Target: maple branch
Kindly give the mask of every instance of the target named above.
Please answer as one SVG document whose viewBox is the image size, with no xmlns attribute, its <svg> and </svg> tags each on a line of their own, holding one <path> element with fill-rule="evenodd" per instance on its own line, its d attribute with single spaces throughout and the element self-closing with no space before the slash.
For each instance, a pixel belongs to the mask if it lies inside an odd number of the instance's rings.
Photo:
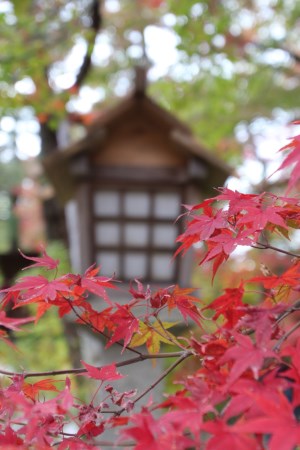
<svg viewBox="0 0 300 450">
<path fill-rule="evenodd" d="M 132 447 L 136 444 L 135 443 L 134 441 L 126 441 L 117 443 L 109 441 L 105 441 L 99 440 L 100 441 L 95 441 L 94 444 L 102 448 L 103 447 L 115 448 Z M 70 437 L 77 437 L 77 435 L 76 434 L 66 433 L 59 433 L 62 435 Z M 63 441 L 56 442 L 54 445 L 56 446 L 63 443 L 65 441 L 61 440 Z"/>
<path fill-rule="evenodd" d="M 95 444 L 102 447 L 102 446 L 115 448 L 116 447 L 125 447 L 129 446 L 131 447 L 135 445 L 134 441 L 125 441 L 121 443 L 121 442 L 117 444 L 110 441 L 105 441 L 103 440 L 95 442 Z M 68 433 L 63 431 L 58 434 L 64 437 L 66 436 L 69 437 L 77 437 L 77 434 L 72 433 Z M 54 444 L 54 445 L 58 445 L 64 442 L 65 441 L 59 441 Z M 23 423 L 17 423 L 15 422 L 13 423 L 22 426 L 26 425 Z M 0 419 L 0 423 L 1 422 L 5 423 L 5 421 Z M 100 412 L 103 413 L 103 411 Z"/>
<path fill-rule="evenodd" d="M 73 368 L 75 369 L 55 370 L 51 371 L 35 372 L 14 372 L 10 371 L 0 370 L 0 374 L 13 377 L 14 376 L 23 376 L 24 378 L 35 377 L 51 376 L 68 375 L 79 375 L 88 371 L 84 368 Z M 122 361 L 116 363 L 115 366 L 120 367 L 140 362 L 151 359 L 162 359 L 176 357 L 180 357 L 186 354 L 187 352 L 177 351 L 179 352 L 168 352 L 156 354 L 140 354 L 139 356 L 135 357 Z M 106 366 L 99 366 L 98 370 Z M 192 352 L 188 352 L 188 355 L 192 355 Z"/>
<path fill-rule="evenodd" d="M 190 351 L 184 351 L 186 352 L 181 352 L 181 356 L 170 366 L 149 386 L 134 400 L 133 399 L 132 404 L 133 406 L 153 389 L 170 373 L 180 364 L 186 359 L 192 355 L 193 353 Z M 126 409 L 127 408 L 123 408 L 114 415 L 118 416 L 122 414 Z"/>
<path fill-rule="evenodd" d="M 299 321 L 287 332 L 283 335 L 273 347 L 274 352 L 275 351 L 278 351 L 283 343 L 289 338 L 289 336 L 293 334 L 300 326 L 300 321 Z"/>
<path fill-rule="evenodd" d="M 128 448 L 129 447 L 133 447 L 136 443 L 133 441 L 126 441 L 118 443 L 107 441 L 97 441 L 94 443 L 98 446 L 103 447 L 115 448 L 120 447 L 124 447 Z"/>
<path fill-rule="evenodd" d="M 101 0 L 93 0 L 90 6 L 90 15 L 91 23 L 90 28 L 92 31 L 92 35 L 87 42 L 87 46 L 86 53 L 83 60 L 82 64 L 77 74 L 76 79 L 73 86 L 78 89 L 82 84 L 89 72 L 91 68 L 92 62 L 92 55 L 96 42 L 96 38 L 102 24 L 102 17 L 100 11 L 100 6 Z"/>
<path fill-rule="evenodd" d="M 299 258 L 300 260 L 300 255 L 295 254 L 291 252 L 287 251 L 271 245 L 270 244 L 266 244 L 259 242 L 257 242 L 256 245 L 251 245 L 252 248 L 256 249 L 265 250 L 270 249 L 287 255 L 292 257 Z"/>
<path fill-rule="evenodd" d="M 109 340 L 110 337 L 105 333 L 96 327 L 91 323 L 80 315 L 72 304 L 72 303 L 68 298 L 64 297 L 64 298 L 68 303 L 74 313 L 78 319 L 85 323 L 88 327 L 104 337 Z M 141 355 L 141 352 L 129 346 L 125 346 L 119 341 L 115 341 L 114 343 L 136 354 Z"/>
<path fill-rule="evenodd" d="M 274 322 L 274 326 L 279 324 L 280 322 L 281 321 L 285 319 L 288 315 L 296 311 L 299 311 L 300 307 L 300 300 L 299 300 L 291 307 L 287 309 L 284 313 L 280 314 L 275 323 Z"/>
</svg>

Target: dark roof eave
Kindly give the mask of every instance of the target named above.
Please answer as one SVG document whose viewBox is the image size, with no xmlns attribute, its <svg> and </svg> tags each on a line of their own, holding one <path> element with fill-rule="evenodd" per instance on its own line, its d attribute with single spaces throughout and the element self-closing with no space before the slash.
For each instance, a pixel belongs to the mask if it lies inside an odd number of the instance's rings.
<svg viewBox="0 0 300 450">
<path fill-rule="evenodd" d="M 207 150 L 198 144 L 198 143 L 191 134 L 186 134 L 177 129 L 173 129 L 170 134 L 170 139 L 174 142 L 180 147 L 197 157 L 203 160 L 213 167 L 224 173 L 224 177 L 226 178 L 234 174 L 234 170 L 227 163 L 214 156 Z"/>
</svg>

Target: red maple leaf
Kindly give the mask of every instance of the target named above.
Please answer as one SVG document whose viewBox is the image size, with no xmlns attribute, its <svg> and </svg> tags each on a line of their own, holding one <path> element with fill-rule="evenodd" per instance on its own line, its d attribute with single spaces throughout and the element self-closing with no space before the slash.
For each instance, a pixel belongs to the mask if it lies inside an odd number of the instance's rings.
<svg viewBox="0 0 300 450">
<path fill-rule="evenodd" d="M 103 423 L 101 423 L 98 425 L 93 421 L 87 421 L 87 422 L 83 424 L 80 428 L 77 433 L 78 436 L 81 436 L 86 435 L 90 437 L 94 437 L 99 435 L 103 433 L 105 428 Z"/>
<path fill-rule="evenodd" d="M 286 363 L 284 374 L 284 376 L 292 379 L 296 381 L 294 382 L 300 383 L 300 338 L 298 338 L 296 344 L 292 345 L 287 345 L 283 350 L 281 354 L 281 356 L 285 359 L 287 358 L 291 361 L 288 363 Z"/>
<path fill-rule="evenodd" d="M 109 307 L 100 312 L 97 311 L 92 309 L 92 308 L 85 311 L 81 314 L 80 318 L 77 319 L 76 322 L 85 325 L 88 323 L 92 325 L 92 329 L 97 332 L 103 332 L 106 328 L 110 329 L 113 327 L 113 323 L 111 321 L 111 313 L 112 309 L 113 308 Z"/>
<path fill-rule="evenodd" d="M 35 323 L 39 323 L 38 322 L 41 318 L 48 310 L 52 308 L 53 305 L 51 303 L 47 302 L 46 302 L 41 301 L 37 303 L 37 306 L 35 318 Z"/>
<path fill-rule="evenodd" d="M 178 256 L 181 252 L 184 255 L 189 249 L 191 247 L 195 244 L 199 242 L 199 236 L 197 235 L 198 234 L 189 236 L 185 233 L 180 235 L 179 235 L 176 240 L 177 244 L 178 242 L 182 242 L 182 243 L 175 252 L 174 255 L 174 257 Z"/>
<path fill-rule="evenodd" d="M 193 220 L 188 224 L 186 232 L 182 235 L 186 236 L 193 235 L 198 235 L 199 240 L 206 240 L 213 235 L 216 229 L 221 229 L 226 228 L 227 224 L 226 216 L 222 210 L 217 210 L 214 214 L 214 210 L 211 208 L 206 208 L 205 212 L 198 216 L 192 216 Z"/>
<path fill-rule="evenodd" d="M 149 287 L 145 288 L 144 287 L 142 283 L 137 279 L 134 280 L 137 286 L 137 290 L 132 287 L 132 283 L 130 281 L 130 287 L 129 291 L 135 300 L 136 299 L 142 299 L 142 300 L 150 297 L 151 292 Z"/>
<path fill-rule="evenodd" d="M 202 262 L 208 261 L 214 258 L 222 253 L 229 255 L 237 248 L 238 245 L 246 246 L 245 245 L 249 246 L 254 242 L 249 236 L 249 231 L 247 230 L 236 233 L 228 229 L 222 229 L 220 233 L 210 238 L 209 242 L 215 244 L 210 250 Z"/>
<path fill-rule="evenodd" d="M 7 330 L 8 329 L 15 331 L 19 331 L 20 330 L 19 325 L 34 321 L 36 317 L 30 317 L 22 318 L 20 319 L 7 317 L 5 312 L 4 311 L 0 311 L 0 326 L 4 326 Z"/>
<path fill-rule="evenodd" d="M 297 183 L 300 177 L 300 135 L 298 135 L 292 138 L 291 142 L 281 148 L 280 151 L 291 150 L 287 157 L 284 160 L 278 169 L 274 173 L 280 170 L 285 169 L 294 164 L 294 166 L 289 177 L 287 192 L 289 192 Z"/>
<path fill-rule="evenodd" d="M 81 361 L 87 370 L 87 373 L 83 373 L 82 375 L 95 379 L 103 381 L 107 381 L 110 380 L 110 381 L 119 379 L 124 377 L 124 376 L 117 372 L 116 369 L 116 365 L 114 364 L 107 365 L 100 368 L 98 368 L 94 366 L 88 364 L 83 361 Z"/>
<path fill-rule="evenodd" d="M 122 431 L 121 435 L 127 438 L 134 439 L 136 443 L 135 450 L 159 450 L 182 449 L 192 447 L 193 441 L 187 437 L 183 435 L 180 428 L 177 426 L 177 422 L 173 425 L 171 420 L 163 422 L 155 419 L 145 408 L 141 413 L 131 416 L 130 420 L 133 422 L 133 426 Z M 181 425 L 186 426 L 186 422 L 181 420 Z"/>
<path fill-rule="evenodd" d="M 239 433 L 234 429 L 230 426 L 225 423 L 221 420 L 216 420 L 212 421 L 208 421 L 202 425 L 202 429 L 212 435 L 214 435 L 208 441 L 206 446 L 206 450 L 222 450 L 227 449 L 250 450 L 259 450 L 260 448 L 256 440 L 252 437 L 247 436 Z"/>
<path fill-rule="evenodd" d="M 250 419 L 245 422 L 239 422 L 232 426 L 233 431 L 243 433 L 252 433 L 271 434 L 268 444 L 268 450 L 294 450 L 300 443 L 300 424 L 295 415 L 294 412 L 295 405 L 288 400 L 284 393 L 279 392 L 273 400 L 262 395 L 258 396 L 253 396 L 257 405 L 261 411 L 261 416 L 256 418 Z"/>
<path fill-rule="evenodd" d="M 200 320 L 202 316 L 199 310 L 194 303 L 199 303 L 200 299 L 189 294 L 195 290 L 190 288 L 186 289 L 175 286 L 173 291 L 169 291 L 170 296 L 166 296 L 167 303 L 169 311 L 174 310 L 172 309 L 177 308 L 186 322 L 188 317 L 189 317 L 199 325 L 201 326 Z"/>
<path fill-rule="evenodd" d="M 96 446 L 92 444 L 89 444 L 85 442 L 79 438 L 75 437 L 71 437 L 73 438 L 64 438 L 58 445 L 58 450 L 99 450 L 99 446 L 98 445 Z"/>
<path fill-rule="evenodd" d="M 17 306 L 21 306 L 25 304 L 34 302 L 40 300 L 47 301 L 51 301 L 55 300 L 58 292 L 69 293 L 69 287 L 63 282 L 59 279 L 51 281 L 44 277 L 40 275 L 36 276 L 28 276 L 23 278 L 19 281 L 13 286 L 2 290 L 0 293 L 3 292 L 7 293 L 16 292 L 19 294 L 22 292 L 23 293 L 17 297 L 19 301 Z"/>
<path fill-rule="evenodd" d="M 177 256 L 181 252 L 184 254 L 192 245 L 202 240 L 207 240 L 215 231 L 227 227 L 226 215 L 223 211 L 212 209 L 211 204 L 214 200 L 214 198 L 204 201 L 204 202 L 195 206 L 185 206 L 189 213 L 199 209 L 203 209 L 203 212 L 199 216 L 191 215 L 192 219 L 187 225 L 186 231 L 177 237 L 176 242 L 182 242 L 182 244 L 176 251 L 174 256 Z"/>
<path fill-rule="evenodd" d="M 15 351 L 19 351 L 19 350 L 15 344 L 8 339 L 8 335 L 6 331 L 1 329 L 0 330 L 0 340 L 4 342 L 5 344 L 9 346 Z"/>
<path fill-rule="evenodd" d="M 106 348 L 110 347 L 114 343 L 123 340 L 124 342 L 123 351 L 128 344 L 131 340 L 134 333 L 138 331 L 139 327 L 139 322 L 137 318 L 131 313 L 127 307 L 117 304 L 116 303 L 117 309 L 112 315 L 111 313 L 110 322 L 114 327 L 111 338 L 106 345 Z"/>
<path fill-rule="evenodd" d="M 111 282 L 112 278 L 105 277 L 96 275 L 100 272 L 100 267 L 95 267 L 95 265 L 91 265 L 85 272 L 81 279 L 81 286 L 89 292 L 101 297 L 110 305 L 112 304 L 106 292 L 105 288 L 110 288 L 114 289 L 116 288 Z"/>
<path fill-rule="evenodd" d="M 211 309 L 216 311 L 212 319 L 218 319 L 219 315 L 223 315 L 226 320 L 225 324 L 223 326 L 226 328 L 231 328 L 235 326 L 238 321 L 246 312 L 242 309 L 245 305 L 242 301 L 244 293 L 244 289 L 241 284 L 239 288 L 229 288 L 225 289 L 225 293 L 217 298 L 202 310 Z"/>
<path fill-rule="evenodd" d="M 30 268 L 37 267 L 45 267 L 50 270 L 57 269 L 59 263 L 59 259 L 55 260 L 49 256 L 44 248 L 42 248 L 42 257 L 29 257 L 22 253 L 23 252 L 19 249 L 20 254 L 26 259 L 35 262 L 35 264 L 31 264 L 31 265 L 22 269 L 23 270 Z"/>
<path fill-rule="evenodd" d="M 206 357 L 210 359 L 215 358 L 220 358 L 225 352 L 228 348 L 229 344 L 228 340 L 222 339 L 223 338 L 218 338 L 212 335 L 208 337 L 206 341 L 202 342 L 197 341 L 193 336 L 190 340 L 191 347 L 200 355 L 205 358 Z M 204 335 L 204 340 L 206 337 Z"/>
<path fill-rule="evenodd" d="M 14 431 L 8 424 L 2 431 L 0 434 L 0 446 L 8 450 L 16 450 L 24 448 L 23 443 L 24 445 L 24 441 L 18 436 L 16 431 Z"/>
<path fill-rule="evenodd" d="M 231 398 L 224 411 L 224 419 L 229 420 L 234 417 L 240 416 L 241 414 L 245 414 L 245 418 L 250 419 L 261 415 L 261 411 L 255 400 L 256 397 L 262 396 L 271 400 L 277 399 L 277 391 L 286 392 L 291 388 L 289 382 L 285 376 L 286 372 L 281 373 L 277 369 L 265 372 L 259 380 L 252 379 L 248 377 L 238 379 L 235 383 L 230 386 L 230 392 Z"/>
<path fill-rule="evenodd" d="M 155 437 L 156 427 L 157 427 L 155 419 L 148 413 L 134 415 L 131 419 L 134 422 L 134 426 L 124 430 L 122 433 L 123 436 L 129 437 L 137 442 L 136 449 L 139 450 L 147 449 L 152 450 L 157 450 L 157 441 Z"/>
<path fill-rule="evenodd" d="M 270 305 L 262 306 L 253 306 L 245 305 L 244 308 L 239 309 L 244 313 L 240 320 L 238 324 L 239 327 L 249 329 L 255 330 L 255 334 L 256 342 L 263 343 L 263 344 L 267 342 L 275 336 L 278 331 L 278 327 L 274 325 L 278 316 L 286 310 L 285 306 L 280 304 L 273 307 L 268 306 Z"/>
<path fill-rule="evenodd" d="M 44 390 L 49 391 L 59 392 L 54 384 L 62 380 L 44 379 L 32 384 L 24 382 L 22 388 L 23 393 L 24 392 L 25 396 L 33 400 L 35 400 L 41 390 L 44 391 Z"/>
<path fill-rule="evenodd" d="M 219 189 L 222 193 L 215 197 L 216 200 L 224 201 L 224 200 L 229 202 L 228 215 L 235 215 L 240 213 L 241 211 L 246 210 L 250 207 L 254 207 L 259 201 L 261 197 L 260 195 L 252 194 L 244 194 L 237 191 L 233 191 L 226 187 Z"/>
<path fill-rule="evenodd" d="M 220 359 L 220 364 L 223 364 L 234 359 L 234 362 L 231 368 L 228 383 L 230 384 L 237 380 L 247 369 L 251 369 L 255 378 L 259 378 L 259 372 L 264 362 L 265 358 L 270 357 L 276 357 L 276 355 L 273 351 L 268 349 L 265 345 L 261 345 L 261 343 L 256 344 L 251 340 L 249 336 L 233 333 L 233 335 L 236 341 L 236 345 L 231 346 Z"/>
<path fill-rule="evenodd" d="M 300 262 L 297 262 L 291 266 L 284 272 L 280 275 L 271 275 L 267 276 L 255 277 L 249 280 L 249 282 L 261 282 L 266 289 L 271 289 L 275 288 L 279 286 L 286 285 L 293 287 L 300 286 Z"/>
<path fill-rule="evenodd" d="M 265 229 L 268 223 L 271 223 L 280 227 L 287 228 L 285 222 L 279 213 L 286 211 L 283 207 L 272 205 L 264 208 L 259 207 L 255 207 L 247 208 L 247 214 L 243 215 L 242 217 L 238 219 L 237 225 L 250 224 L 251 228 L 250 232 L 251 231 L 259 231 Z"/>
</svg>

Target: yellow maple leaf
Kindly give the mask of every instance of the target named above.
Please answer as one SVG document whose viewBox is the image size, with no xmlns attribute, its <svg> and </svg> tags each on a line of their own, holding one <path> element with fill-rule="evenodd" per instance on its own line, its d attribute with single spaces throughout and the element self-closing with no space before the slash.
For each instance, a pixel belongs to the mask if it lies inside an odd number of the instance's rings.
<svg viewBox="0 0 300 450">
<path fill-rule="evenodd" d="M 156 320 L 155 322 L 151 323 L 146 323 L 140 322 L 138 331 L 133 337 L 130 343 L 130 347 L 135 347 L 140 346 L 146 344 L 147 349 L 150 354 L 154 354 L 159 353 L 161 341 L 168 344 L 176 345 L 176 339 L 167 329 L 177 324 L 177 322 L 169 323 L 171 322 L 160 322 Z"/>
</svg>

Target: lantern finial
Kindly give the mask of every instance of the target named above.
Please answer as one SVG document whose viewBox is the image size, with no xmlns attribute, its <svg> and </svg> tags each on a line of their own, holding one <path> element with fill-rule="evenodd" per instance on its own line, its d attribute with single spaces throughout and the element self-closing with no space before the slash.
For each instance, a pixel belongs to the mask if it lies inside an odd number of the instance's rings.
<svg viewBox="0 0 300 450">
<path fill-rule="evenodd" d="M 146 92 L 147 86 L 147 71 L 148 69 L 145 64 L 141 64 L 136 66 L 135 67 L 135 77 L 134 84 L 135 82 L 134 89 L 134 95 L 138 97 L 139 96 L 144 96 Z"/>
</svg>

